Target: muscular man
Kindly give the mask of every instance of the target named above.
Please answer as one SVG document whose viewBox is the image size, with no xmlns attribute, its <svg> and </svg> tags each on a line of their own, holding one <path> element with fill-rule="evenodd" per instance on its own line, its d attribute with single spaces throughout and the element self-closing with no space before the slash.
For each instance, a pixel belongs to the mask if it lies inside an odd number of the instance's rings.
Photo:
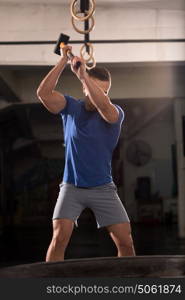
<svg viewBox="0 0 185 300">
<path fill-rule="evenodd" d="M 111 173 L 111 164 L 112 154 L 119 138 L 122 122 L 124 118 L 124 111 L 117 105 L 113 105 L 109 99 L 108 94 L 111 84 L 111 77 L 108 69 L 96 67 L 87 72 L 82 58 L 74 57 L 71 62 L 71 69 L 81 82 L 85 98 L 84 100 L 78 100 L 70 96 L 63 95 L 55 90 L 56 85 L 60 76 L 68 62 L 67 51 L 72 49 L 69 45 L 63 48 L 63 56 L 59 61 L 43 80 L 38 88 L 37 93 L 38 97 L 43 104 L 51 113 L 60 114 L 63 122 L 65 146 L 65 165 L 62 183 L 60 185 L 60 190 L 53 215 L 53 236 L 46 255 L 46 261 L 60 261 L 64 259 L 65 250 L 69 242 L 75 223 L 77 226 L 77 220 L 84 208 L 88 207 L 94 212 L 96 219 L 98 228 L 102 227 L 106 227 L 118 250 L 118 256 L 134 256 L 135 254 L 131 232 L 130 222 L 122 203 L 118 196 L 116 187 L 113 181 Z M 75 68 L 78 61 L 82 62 L 80 68 Z"/>
</svg>

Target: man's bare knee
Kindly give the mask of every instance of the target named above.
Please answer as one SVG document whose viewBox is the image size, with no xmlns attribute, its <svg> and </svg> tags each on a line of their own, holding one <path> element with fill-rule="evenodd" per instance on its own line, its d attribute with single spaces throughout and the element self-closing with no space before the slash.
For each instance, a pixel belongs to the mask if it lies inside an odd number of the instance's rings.
<svg viewBox="0 0 185 300">
<path fill-rule="evenodd" d="M 121 239 L 117 239 L 117 246 L 120 248 L 131 248 L 135 245 L 133 245 L 133 241 L 131 236 L 130 234 L 127 236 L 123 236 L 125 237 Z"/>
<path fill-rule="evenodd" d="M 67 245 L 69 241 L 73 230 L 74 224 L 75 223 L 71 220 L 65 219 L 56 219 L 58 220 L 53 220 L 53 234 L 52 241 L 53 247 L 57 247 L 66 248 Z"/>
<path fill-rule="evenodd" d="M 128 230 L 124 232 L 120 235 L 119 236 L 117 239 L 117 244 L 118 242 L 119 247 L 124 247 L 129 248 L 133 247 L 133 241 L 131 231 L 129 228 Z"/>
<path fill-rule="evenodd" d="M 53 236 L 52 240 L 51 244 L 52 242 L 52 248 L 55 249 L 59 248 L 61 249 L 63 248 L 64 250 L 67 246 L 69 241 L 69 239 L 66 239 L 60 236 Z"/>
</svg>

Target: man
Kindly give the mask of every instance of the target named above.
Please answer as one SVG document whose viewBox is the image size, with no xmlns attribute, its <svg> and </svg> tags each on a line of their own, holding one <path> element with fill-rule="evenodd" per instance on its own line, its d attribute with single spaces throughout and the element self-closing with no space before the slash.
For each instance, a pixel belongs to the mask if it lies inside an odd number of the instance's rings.
<svg viewBox="0 0 185 300">
<path fill-rule="evenodd" d="M 65 165 L 63 181 L 60 185 L 60 190 L 53 216 L 53 236 L 46 257 L 46 261 L 60 261 L 64 259 L 65 250 L 69 241 L 75 224 L 83 209 L 87 207 L 91 208 L 95 215 L 98 228 L 102 227 L 106 227 L 118 250 L 118 256 L 131 256 L 135 255 L 129 219 L 125 210 L 117 194 L 116 187 L 112 179 L 111 170 L 111 165 L 112 153 L 117 143 L 120 134 L 121 126 L 124 117 L 124 113 L 118 105 L 113 105 L 109 99 L 108 94 L 111 84 L 111 80 L 110 73 L 104 68 L 95 68 L 86 72 L 84 61 L 78 57 L 74 57 L 71 62 L 71 68 L 82 84 L 83 90 L 85 97 L 84 101 L 68 96 L 64 96 L 55 90 L 56 85 L 60 76 L 68 62 L 67 51 L 71 51 L 71 46 L 65 46 L 62 50 L 63 56 L 55 66 L 42 81 L 37 91 L 38 97 L 45 107 L 52 113 L 61 115 L 63 121 L 64 131 L 64 136 L 66 148 L 65 153 Z M 81 65 L 78 69 L 76 65 L 80 61 Z"/>
</svg>

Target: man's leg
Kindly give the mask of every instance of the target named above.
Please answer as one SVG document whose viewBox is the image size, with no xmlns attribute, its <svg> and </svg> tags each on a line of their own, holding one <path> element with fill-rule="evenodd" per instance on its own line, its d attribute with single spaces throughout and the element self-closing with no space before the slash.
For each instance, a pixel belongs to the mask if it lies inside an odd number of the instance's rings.
<svg viewBox="0 0 185 300">
<path fill-rule="evenodd" d="M 135 256 L 135 252 L 132 238 L 131 233 L 131 228 L 130 223 L 126 222 L 124 223 L 116 224 L 108 226 L 107 225 L 107 229 L 116 246 L 118 250 L 118 257 L 127 256 Z"/>
<path fill-rule="evenodd" d="M 54 220 L 53 221 L 53 235 L 52 240 L 48 249 L 46 257 L 46 262 L 51 262 L 64 260 L 64 258 L 65 250 L 68 244 L 73 230 L 74 224 L 74 223 L 72 220 L 68 219 L 56 219 Z"/>
</svg>

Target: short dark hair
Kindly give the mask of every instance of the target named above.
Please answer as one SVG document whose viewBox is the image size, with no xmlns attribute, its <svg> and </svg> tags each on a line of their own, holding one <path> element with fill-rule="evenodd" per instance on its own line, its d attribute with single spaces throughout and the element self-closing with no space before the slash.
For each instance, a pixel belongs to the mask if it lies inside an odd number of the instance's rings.
<svg viewBox="0 0 185 300">
<path fill-rule="evenodd" d="M 110 81 L 111 79 L 111 75 L 109 71 L 104 67 L 95 67 L 89 70 L 87 68 L 87 72 L 89 76 L 100 80 L 103 81 Z"/>
</svg>

